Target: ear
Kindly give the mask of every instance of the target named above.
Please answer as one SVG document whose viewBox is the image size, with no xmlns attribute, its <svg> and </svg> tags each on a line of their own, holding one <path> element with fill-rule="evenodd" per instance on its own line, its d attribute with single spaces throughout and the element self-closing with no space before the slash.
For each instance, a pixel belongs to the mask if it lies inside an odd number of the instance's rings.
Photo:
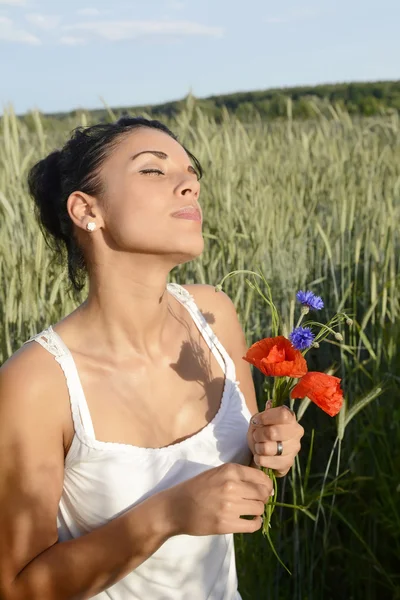
<svg viewBox="0 0 400 600">
<path fill-rule="evenodd" d="M 83 192 L 78 191 L 71 193 L 67 200 L 67 210 L 74 224 L 80 228 L 86 230 L 87 223 L 91 222 L 95 222 L 97 229 L 104 227 L 104 222 L 102 216 L 101 208 L 97 200 L 93 197 Z"/>
</svg>

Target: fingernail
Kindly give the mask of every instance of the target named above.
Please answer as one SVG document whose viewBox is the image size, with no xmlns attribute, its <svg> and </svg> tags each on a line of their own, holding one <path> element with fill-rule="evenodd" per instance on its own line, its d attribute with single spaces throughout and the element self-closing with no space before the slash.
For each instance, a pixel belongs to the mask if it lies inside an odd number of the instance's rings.
<svg viewBox="0 0 400 600">
<path fill-rule="evenodd" d="M 260 424 L 260 422 L 259 418 L 255 416 L 256 417 L 252 417 L 251 422 L 255 426 Z"/>
<path fill-rule="evenodd" d="M 275 493 L 275 491 L 273 487 L 270 495 L 273 496 Z"/>
<path fill-rule="evenodd" d="M 272 400 L 268 400 L 265 406 L 266 411 L 267 410 L 271 408 L 272 408 Z"/>
</svg>

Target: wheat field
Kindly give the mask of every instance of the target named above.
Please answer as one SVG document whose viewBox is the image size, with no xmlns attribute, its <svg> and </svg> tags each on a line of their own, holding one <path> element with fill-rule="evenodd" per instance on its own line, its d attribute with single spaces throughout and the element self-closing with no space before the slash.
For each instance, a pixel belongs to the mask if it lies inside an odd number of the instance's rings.
<svg viewBox="0 0 400 600">
<path fill-rule="evenodd" d="M 324 298 L 327 315 L 343 310 L 355 320 L 352 328 L 343 328 L 344 343 L 327 343 L 313 359 L 317 368 L 331 369 L 343 379 L 347 405 L 339 419 L 329 420 L 310 407 L 302 415 L 306 432 L 303 453 L 282 488 L 281 500 L 307 507 L 307 511 L 282 509 L 278 513 L 273 537 L 282 556 L 293 570 L 290 578 L 273 558 L 265 541 L 258 536 L 236 536 L 240 589 L 244 599 L 308 600 L 400 598 L 398 559 L 400 555 L 400 458 L 398 447 L 400 432 L 399 390 L 400 374 L 400 123 L 399 114 L 370 118 L 353 118 L 336 108 L 305 121 L 292 120 L 289 99 L 286 118 L 269 122 L 255 116 L 251 123 L 240 121 L 224 111 L 222 122 L 215 122 L 190 101 L 175 120 L 164 120 L 201 162 L 205 170 L 200 200 L 204 216 L 205 250 L 200 258 L 174 269 L 170 279 L 185 283 L 197 282 L 215 285 L 231 270 L 262 268 L 288 332 L 295 319 L 295 291 L 308 288 Z M 67 274 L 45 244 L 33 214 L 33 204 L 27 193 L 26 178 L 29 167 L 48 152 L 62 145 L 73 127 L 92 123 L 89 112 L 58 122 L 36 112 L 21 118 L 9 106 L 0 121 L 0 365 L 29 337 L 73 310 L 81 300 L 67 292 Z M 229 278 L 223 286 L 236 305 L 249 344 L 269 334 L 270 314 L 242 275 Z M 261 378 L 254 374 L 260 407 L 265 393 Z M 109 119 L 117 117 L 109 110 Z"/>
</svg>

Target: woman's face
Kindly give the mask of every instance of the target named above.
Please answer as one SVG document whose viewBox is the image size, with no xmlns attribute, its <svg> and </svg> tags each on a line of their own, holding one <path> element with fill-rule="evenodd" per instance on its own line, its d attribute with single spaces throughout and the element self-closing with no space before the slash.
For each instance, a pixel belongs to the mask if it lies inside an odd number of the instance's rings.
<svg viewBox="0 0 400 600">
<path fill-rule="evenodd" d="M 169 255 L 173 264 L 179 264 L 193 259 L 202 253 L 204 245 L 202 233 L 202 221 L 183 219 L 170 216 L 176 211 L 186 206 L 192 206 L 200 210 L 199 202 L 200 185 L 197 174 L 186 152 L 180 144 L 164 132 L 148 128 L 140 128 L 121 139 L 101 168 L 101 176 L 104 183 L 104 199 L 105 211 L 103 215 L 105 238 L 111 246 L 123 251 L 159 255 Z"/>
</svg>

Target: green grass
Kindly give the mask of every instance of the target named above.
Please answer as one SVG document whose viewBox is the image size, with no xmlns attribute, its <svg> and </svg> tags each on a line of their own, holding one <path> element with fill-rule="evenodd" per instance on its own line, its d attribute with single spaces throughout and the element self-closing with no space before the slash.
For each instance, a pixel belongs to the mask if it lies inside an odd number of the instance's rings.
<svg viewBox="0 0 400 600">
<path fill-rule="evenodd" d="M 347 113 L 330 109 L 330 117 L 317 113 L 313 120 L 297 122 L 290 117 L 278 122 L 266 122 L 255 116 L 251 123 L 242 123 L 225 111 L 220 124 L 196 108 L 191 99 L 182 113 L 168 123 L 205 167 L 201 199 L 204 215 L 205 250 L 199 259 L 173 270 L 171 280 L 217 284 L 230 270 L 262 268 L 288 331 L 293 326 L 296 289 L 308 287 L 323 297 L 327 309 L 323 318 L 343 309 L 354 318 L 354 326 L 342 328 L 344 343 L 325 343 L 308 357 L 313 370 L 331 369 L 343 379 L 347 406 L 338 419 L 331 419 L 310 405 L 301 419 L 306 429 L 302 452 L 294 469 L 280 485 L 280 501 L 307 506 L 309 513 L 277 508 L 272 532 L 278 551 L 293 572 L 292 578 L 281 569 L 261 535 L 236 536 L 238 573 L 243 599 L 308 600 L 400 598 L 399 562 L 400 550 L 400 481 L 399 424 L 400 256 L 400 123 L 398 114 L 377 118 L 351 119 Z M 29 336 L 73 310 L 81 300 L 66 293 L 66 271 L 52 257 L 35 222 L 25 183 L 29 166 L 47 152 L 61 145 L 74 125 L 90 123 L 90 115 L 80 114 L 80 121 L 66 120 L 44 129 L 39 113 L 21 121 L 9 109 L 0 122 L 0 149 L 0 363 L 13 353 Z M 250 289 L 243 274 L 228 279 L 223 287 L 235 303 L 246 332 L 248 344 L 270 334 L 270 314 L 258 296 Z M 383 391 L 350 420 L 345 418 L 376 386 L 383 386 Z M 265 395 L 263 377 L 254 373 L 260 408 Z"/>
</svg>

